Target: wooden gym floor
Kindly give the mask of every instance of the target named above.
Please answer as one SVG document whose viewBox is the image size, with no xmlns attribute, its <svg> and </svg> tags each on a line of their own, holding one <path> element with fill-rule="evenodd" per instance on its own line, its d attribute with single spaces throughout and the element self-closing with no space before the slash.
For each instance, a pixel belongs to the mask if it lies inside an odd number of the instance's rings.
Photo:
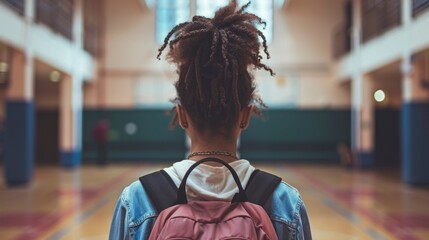
<svg viewBox="0 0 429 240">
<path fill-rule="evenodd" d="M 418 240 L 429 239 L 429 189 L 408 186 L 402 183 L 399 174 L 390 172 L 352 171 L 333 166 L 313 165 L 297 165 L 278 164 L 274 165 L 255 165 L 279 175 L 286 181 L 300 190 L 308 209 L 314 240 L 391 239 Z M 166 166 L 167 165 L 145 164 L 136 165 L 109 165 L 105 167 L 87 166 L 72 170 L 66 170 L 55 167 L 36 167 L 33 183 L 27 187 L 7 188 L 0 174 L 0 239 L 46 239 L 50 240 L 61 239 L 84 239 L 88 240 L 107 239 L 112 213 L 118 197 L 123 187 L 135 180 L 141 175 Z"/>
</svg>

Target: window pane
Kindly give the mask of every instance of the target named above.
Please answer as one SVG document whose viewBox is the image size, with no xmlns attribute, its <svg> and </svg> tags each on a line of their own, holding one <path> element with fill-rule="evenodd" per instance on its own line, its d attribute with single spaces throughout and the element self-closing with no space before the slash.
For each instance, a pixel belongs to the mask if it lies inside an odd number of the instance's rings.
<svg viewBox="0 0 429 240">
<path fill-rule="evenodd" d="M 266 37 L 268 43 L 271 43 L 272 38 L 273 20 L 273 0 L 253 0 L 247 10 L 250 12 L 255 14 L 262 18 L 268 24 L 264 30 L 262 25 L 257 28 L 262 31 Z M 207 17 L 213 17 L 215 12 L 221 7 L 226 5 L 230 1 L 226 0 L 216 0 L 218 1 L 210 0 L 196 0 L 196 15 L 201 15 Z M 240 7 L 250 1 L 247 0 L 238 0 Z"/>
<path fill-rule="evenodd" d="M 161 44 L 168 33 L 174 26 L 178 24 L 189 20 L 190 12 L 190 7 L 189 0 L 158 0 L 156 3 L 156 38 L 158 43 Z"/>
<path fill-rule="evenodd" d="M 207 17 L 213 17 L 215 12 L 221 7 L 227 5 L 229 1 L 227 0 L 219 0 L 215 1 L 211 0 L 197 0 L 196 5 L 196 15 L 199 15 Z"/>
</svg>

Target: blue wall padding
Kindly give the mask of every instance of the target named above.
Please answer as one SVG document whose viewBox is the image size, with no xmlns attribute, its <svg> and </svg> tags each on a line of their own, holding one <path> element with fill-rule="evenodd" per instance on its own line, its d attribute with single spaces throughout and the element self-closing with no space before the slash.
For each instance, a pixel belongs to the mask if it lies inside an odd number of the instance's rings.
<svg viewBox="0 0 429 240">
<path fill-rule="evenodd" d="M 360 152 L 356 155 L 358 155 L 359 161 L 359 166 L 362 168 L 370 168 L 374 166 L 374 156 L 373 152 Z"/>
<path fill-rule="evenodd" d="M 403 163 L 402 172 L 404 181 L 411 184 L 429 184 L 429 103 L 404 103 L 402 111 L 402 165 Z"/>
<path fill-rule="evenodd" d="M 74 149 L 72 150 L 60 150 L 60 160 L 61 166 L 66 167 L 76 167 L 80 165 L 81 164 L 82 154 L 82 136 L 78 134 L 77 138 L 77 143 Z M 77 122 L 77 128 L 79 131 L 83 131 L 82 126 L 82 111 L 76 111 L 74 112 Z"/>
<path fill-rule="evenodd" d="M 6 183 L 9 185 L 16 185 L 25 184 L 31 181 L 32 177 L 33 169 L 34 145 L 34 106 L 33 102 L 27 101 L 6 101 L 6 116 L 5 141 L 4 168 L 6 179 Z"/>
<path fill-rule="evenodd" d="M 81 161 L 81 150 L 75 149 L 77 150 L 67 151 L 61 151 L 60 156 L 61 165 L 64 167 L 76 167 L 80 165 Z"/>
</svg>

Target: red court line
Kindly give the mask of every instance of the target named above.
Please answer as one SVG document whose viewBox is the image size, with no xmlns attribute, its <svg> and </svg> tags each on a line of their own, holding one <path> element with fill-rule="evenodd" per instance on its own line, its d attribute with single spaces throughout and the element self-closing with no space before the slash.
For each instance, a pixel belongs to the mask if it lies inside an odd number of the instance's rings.
<svg viewBox="0 0 429 240">
<path fill-rule="evenodd" d="M 81 206 L 87 205 L 90 202 L 95 199 L 111 190 L 111 186 L 120 183 L 132 174 L 137 171 L 141 171 L 139 166 L 139 168 L 132 167 L 134 168 L 129 169 L 117 177 L 112 179 L 101 186 L 92 194 L 87 195 L 87 198 L 84 197 L 82 200 L 82 205 L 79 207 L 75 207 L 73 206 L 59 213 L 53 215 L 51 214 L 45 214 L 45 216 L 38 221 L 36 225 L 31 225 L 23 228 L 23 233 L 14 240 L 22 240 L 35 239 L 39 237 L 50 229 L 54 227 L 56 223 L 57 223 L 63 219 L 67 218 L 74 214 L 82 208 Z"/>
<path fill-rule="evenodd" d="M 290 169 L 301 177 L 305 179 L 317 188 L 323 191 L 329 195 L 333 198 L 347 206 L 347 208 L 353 210 L 369 219 L 376 224 L 383 227 L 386 230 L 391 233 L 396 237 L 402 240 L 421 240 L 413 234 L 414 222 L 410 224 L 404 224 L 407 220 L 404 219 L 405 215 L 396 215 L 393 217 L 388 215 L 386 216 L 381 216 L 374 212 L 360 206 L 355 205 L 348 197 L 341 196 L 341 194 L 338 194 L 338 190 L 323 182 L 319 179 L 311 175 L 306 173 L 299 169 L 293 166 L 288 165 L 286 168 Z M 429 214 L 428 216 L 425 215 L 424 219 L 429 218 Z M 403 220 L 398 221 L 398 218 Z"/>
<path fill-rule="evenodd" d="M 7 213 L 9 214 L 4 214 L 0 215 L 0 227 L 5 228 L 21 228 L 39 223 L 43 221 L 50 221 L 51 218 L 56 217 L 52 215 L 44 213 Z"/>
</svg>

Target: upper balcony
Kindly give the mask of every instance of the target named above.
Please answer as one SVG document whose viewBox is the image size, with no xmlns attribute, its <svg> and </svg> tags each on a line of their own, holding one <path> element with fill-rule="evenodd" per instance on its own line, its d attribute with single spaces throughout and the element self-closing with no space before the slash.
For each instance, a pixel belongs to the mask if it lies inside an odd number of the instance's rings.
<svg viewBox="0 0 429 240">
<path fill-rule="evenodd" d="M 70 40 L 72 40 L 72 33 L 73 11 L 73 0 L 36 0 L 36 22 L 44 24 L 54 31 L 60 34 Z"/>
<path fill-rule="evenodd" d="M 404 8 L 402 0 L 361 0 L 359 6 L 361 7 L 360 11 L 353 11 L 352 6 L 352 1 L 348 1 L 345 6 L 345 13 L 346 19 L 342 25 L 333 34 L 333 55 L 337 60 L 337 69 L 336 74 L 338 79 L 350 79 L 353 72 L 358 65 L 362 73 L 369 72 L 394 62 L 400 61 L 406 52 L 413 54 L 429 47 L 429 31 L 426 30 L 429 25 L 429 0 L 413 0 L 410 8 Z M 360 33 L 361 39 L 359 39 L 360 45 L 359 54 L 353 49 L 352 38 L 352 25 L 351 21 L 353 12 L 361 12 L 360 21 L 361 28 Z M 410 24 L 404 25 L 403 20 L 405 14 L 410 14 L 412 17 Z"/>
<path fill-rule="evenodd" d="M 65 72 L 71 73 L 75 67 L 74 60 L 78 56 L 82 65 L 83 65 L 85 78 L 92 79 L 95 73 L 96 58 L 98 53 L 99 41 L 100 15 L 97 6 L 100 6 L 101 0 L 82 1 L 82 6 L 77 10 L 82 18 L 82 49 L 76 50 L 75 44 L 77 39 L 73 35 L 73 21 L 76 14 L 73 0 L 34 0 L 34 11 L 34 21 L 29 22 L 25 20 L 26 10 L 26 0 L 0 0 L 0 37 L 0 41 L 14 48 L 23 50 L 30 46 L 36 58 L 43 61 L 48 64 Z M 30 40 L 27 36 L 31 36 Z"/>
<path fill-rule="evenodd" d="M 72 40 L 73 5 L 73 0 L 36 0 L 36 21 L 47 26 L 52 30 L 60 34 L 70 40 Z M 100 11 L 97 11 L 97 6 L 100 6 L 100 0 L 93 1 L 83 1 L 83 41 L 84 49 L 94 56 L 96 56 L 98 52 L 98 45 L 100 21 Z"/>
<path fill-rule="evenodd" d="M 22 15 L 24 14 L 24 0 L 0 0 L 1 3 L 3 3 L 11 8 L 15 11 Z"/>
</svg>

